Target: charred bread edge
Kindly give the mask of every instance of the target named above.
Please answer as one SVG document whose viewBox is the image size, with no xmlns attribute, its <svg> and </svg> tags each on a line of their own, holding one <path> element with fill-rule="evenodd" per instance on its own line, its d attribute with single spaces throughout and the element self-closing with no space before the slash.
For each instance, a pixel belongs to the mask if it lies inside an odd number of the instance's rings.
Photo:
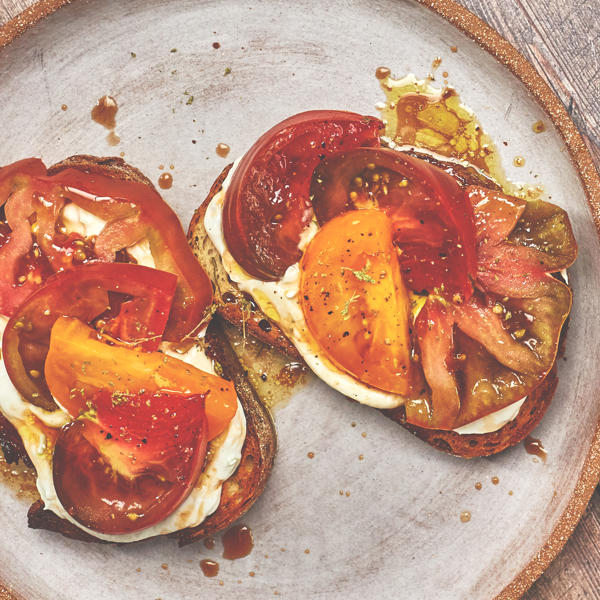
<svg viewBox="0 0 600 600">
<path fill-rule="evenodd" d="M 225 337 L 218 322 L 214 321 L 209 327 L 206 334 L 207 352 L 220 366 L 224 377 L 233 381 L 246 416 L 247 432 L 238 469 L 223 485 L 221 501 L 218 509 L 197 527 L 184 529 L 169 535 L 179 539 L 179 545 L 183 546 L 227 527 L 248 510 L 263 490 L 273 464 L 277 444 L 275 428 L 270 415 L 243 374 L 243 370 Z M 154 187 L 150 180 L 137 169 L 129 165 L 122 158 L 110 157 L 102 158 L 84 155 L 70 157 L 48 169 L 49 174 L 54 174 L 69 167 L 145 184 Z M 105 542 L 91 535 L 52 512 L 44 509 L 43 500 L 38 500 L 28 509 L 28 527 L 53 531 L 73 539 L 91 542 Z M 8 462 L 17 462 L 20 457 L 30 465 L 29 458 L 18 434 L 10 422 L 0 415 L 0 445 Z"/>
<path fill-rule="evenodd" d="M 405 422 L 405 412 L 402 406 L 392 410 L 380 410 L 383 414 L 438 450 L 463 458 L 473 458 L 493 455 L 520 442 L 538 425 L 550 404 L 557 385 L 557 361 L 563 351 L 568 320 L 563 326 L 558 355 L 549 373 L 528 396 L 516 417 L 497 431 L 483 434 L 461 434 L 451 431 L 421 428 Z M 259 308 L 252 309 L 250 318 L 244 313 L 240 302 L 229 303 L 217 300 L 227 294 L 235 295 L 238 299 L 241 294 L 227 276 L 221 263 L 215 265 L 213 260 L 210 265 L 204 265 L 216 288 L 217 302 L 217 313 L 238 328 L 244 327 L 252 335 L 295 360 L 299 360 L 299 353 L 277 324 L 268 319 Z M 432 164 L 451 174 L 464 186 L 480 185 L 498 191 L 501 187 L 492 179 L 474 167 L 453 162 L 446 162 L 437 157 L 412 149 L 407 152 Z M 214 248 L 204 228 L 203 220 L 209 203 L 222 188 L 223 183 L 232 165 L 228 165 L 217 178 L 204 202 L 195 212 L 188 231 L 188 239 L 198 257 L 206 259 L 206 246 Z M 258 324 L 267 321 L 270 330 L 266 333 Z"/>
</svg>

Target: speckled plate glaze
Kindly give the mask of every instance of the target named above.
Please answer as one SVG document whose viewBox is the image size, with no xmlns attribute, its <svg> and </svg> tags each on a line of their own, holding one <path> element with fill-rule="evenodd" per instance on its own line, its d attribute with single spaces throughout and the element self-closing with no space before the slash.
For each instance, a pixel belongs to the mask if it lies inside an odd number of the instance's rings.
<svg viewBox="0 0 600 600">
<path fill-rule="evenodd" d="M 342 2 L 215 1 L 79 0 L 65 6 L 28 30 L 28 25 L 64 2 L 47 0 L 0 31 L 0 119 L 3 127 L 0 164 L 36 154 L 50 164 L 74 153 L 123 156 L 156 182 L 160 165 L 173 166 L 174 185 L 164 195 L 186 224 L 226 161 L 215 154 L 217 142 L 229 143 L 236 158 L 268 127 L 295 112 L 317 108 L 346 109 L 370 114 L 382 96 L 373 71 L 384 64 L 398 76 L 411 71 L 424 76 L 437 56 L 455 88 L 497 142 L 510 177 L 533 183 L 543 182 L 547 195 L 569 211 L 581 251 L 570 277 L 575 294 L 566 355 L 559 368 L 560 382 L 552 406 L 536 433 L 550 454 L 547 463 L 536 462 L 519 446 L 490 459 L 466 461 L 439 454 L 373 410 L 348 402 L 314 379 L 275 414 L 281 448 L 267 490 L 243 520 L 254 531 L 255 547 L 250 556 L 233 562 L 220 558 L 221 543 L 209 551 L 201 543 L 179 550 L 172 539 L 155 540 L 124 547 L 85 544 L 26 528 L 26 505 L 10 488 L 0 487 L 1 576 L 11 595 L 33 599 L 68 598 L 264 598 L 277 595 L 287 598 L 515 598 L 522 594 L 561 548 L 579 518 L 598 480 L 600 466 L 598 344 L 600 244 L 595 226 L 600 199 L 598 178 L 582 141 L 560 103 L 514 49 L 472 15 L 449 0 L 350 0 Z M 123 141 L 110 148 L 104 130 L 90 119 L 91 106 L 106 92 L 118 99 L 117 131 Z M 198 564 L 202 558 L 215 558 L 222 567 L 216 579 L 204 578 Z M 536 136 L 531 125 L 541 118 L 549 127 Z M 511 166 L 515 155 L 526 157 L 524 169 Z M 459 520 L 463 510 L 472 513 L 469 523 Z"/>
</svg>

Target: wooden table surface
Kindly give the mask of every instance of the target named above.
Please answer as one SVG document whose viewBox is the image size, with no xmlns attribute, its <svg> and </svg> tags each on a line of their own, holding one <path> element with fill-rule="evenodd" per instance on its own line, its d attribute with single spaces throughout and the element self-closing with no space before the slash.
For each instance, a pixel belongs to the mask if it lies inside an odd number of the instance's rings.
<svg viewBox="0 0 600 600">
<path fill-rule="evenodd" d="M 598 167 L 600 169 L 600 53 L 596 48 L 597 43 L 600 49 L 600 20 L 597 15 L 600 10 L 600 0 L 458 0 L 465 6 L 497 30 L 518 49 L 530 61 L 549 84 L 568 109 L 579 129 L 584 135 Z M 574 533 L 560 554 L 525 596 L 525 600 L 564 600 L 585 599 L 600 600 L 600 490 L 599 486 Z M 0 0 L 0 26 L 32 4 L 35 0 Z"/>
</svg>

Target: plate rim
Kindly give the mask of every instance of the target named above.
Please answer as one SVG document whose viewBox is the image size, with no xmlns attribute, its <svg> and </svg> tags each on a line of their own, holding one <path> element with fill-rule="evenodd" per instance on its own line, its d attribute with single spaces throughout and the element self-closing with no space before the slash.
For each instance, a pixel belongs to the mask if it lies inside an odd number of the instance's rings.
<svg viewBox="0 0 600 600">
<path fill-rule="evenodd" d="M 596 233 L 600 237 L 600 177 L 590 152 L 581 134 L 559 98 L 529 61 L 504 37 L 472 12 L 454 0 L 413 0 L 439 15 L 476 43 L 520 80 L 557 129 L 568 151 L 570 159 L 583 186 L 586 199 L 591 211 Z M 556 525 L 545 542 L 531 560 L 497 596 L 494 600 L 517 600 L 529 589 L 558 555 L 573 532 L 584 512 L 596 487 L 600 481 L 600 419 L 596 425 L 591 445 L 570 498 Z M 0 50 L 12 42 L 32 26 L 74 0 L 39 0 L 0 27 Z M 0 582 L 0 600 L 21 600 L 14 591 Z"/>
</svg>

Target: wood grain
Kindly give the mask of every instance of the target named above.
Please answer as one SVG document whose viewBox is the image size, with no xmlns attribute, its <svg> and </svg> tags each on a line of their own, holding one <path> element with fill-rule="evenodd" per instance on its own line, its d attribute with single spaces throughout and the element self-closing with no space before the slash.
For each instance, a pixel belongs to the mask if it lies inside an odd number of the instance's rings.
<svg viewBox="0 0 600 600">
<path fill-rule="evenodd" d="M 585 137 L 597 167 L 600 166 L 600 51 L 600 21 L 597 17 L 600 0 L 487 0 L 458 0 L 466 7 L 492 26 L 514 45 L 536 68 L 552 88 L 568 110 Z M 572 600 L 587 599 L 600 600 L 600 488 L 598 488 L 573 535 L 561 553 L 525 596 L 526 600 Z M 35 0 L 0 0 L 0 25 L 19 14 L 23 10 L 33 4 Z"/>
</svg>

